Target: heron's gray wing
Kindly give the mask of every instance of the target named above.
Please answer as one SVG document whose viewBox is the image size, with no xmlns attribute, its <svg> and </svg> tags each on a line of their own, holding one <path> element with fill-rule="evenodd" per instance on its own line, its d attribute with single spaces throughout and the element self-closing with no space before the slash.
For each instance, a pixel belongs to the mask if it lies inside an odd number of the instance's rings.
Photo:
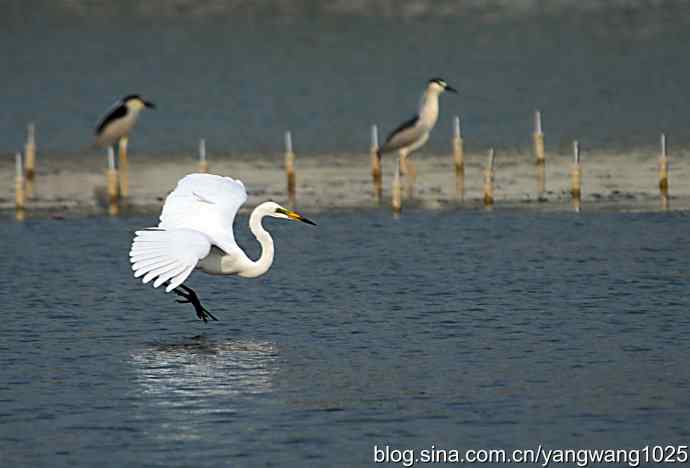
<svg viewBox="0 0 690 468">
<path fill-rule="evenodd" d="M 106 125 L 113 121 L 123 117 L 127 114 L 127 107 L 123 104 L 119 104 L 114 107 L 108 114 L 101 119 L 94 134 L 98 135 L 102 132 Z"/>
<path fill-rule="evenodd" d="M 416 114 L 415 116 L 402 124 L 393 131 L 388 137 L 380 150 L 381 153 L 390 152 L 409 146 L 420 138 L 421 138 L 425 131 L 426 130 L 418 125 L 419 118 Z"/>
</svg>

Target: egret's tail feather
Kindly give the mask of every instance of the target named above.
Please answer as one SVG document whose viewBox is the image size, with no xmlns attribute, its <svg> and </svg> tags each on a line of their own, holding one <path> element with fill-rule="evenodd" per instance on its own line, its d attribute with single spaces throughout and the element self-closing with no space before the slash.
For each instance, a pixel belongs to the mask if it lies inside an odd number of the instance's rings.
<svg viewBox="0 0 690 468">
<path fill-rule="evenodd" d="M 130 250 L 130 259 L 135 278 L 139 278 L 143 276 L 142 280 L 145 284 L 155 280 L 152 285 L 157 288 L 167 282 L 166 292 L 170 292 L 184 282 L 194 269 L 200 259 L 205 257 L 209 253 L 211 246 L 209 239 L 200 232 L 188 229 L 175 229 L 171 230 L 159 229 L 137 231 Z"/>
</svg>

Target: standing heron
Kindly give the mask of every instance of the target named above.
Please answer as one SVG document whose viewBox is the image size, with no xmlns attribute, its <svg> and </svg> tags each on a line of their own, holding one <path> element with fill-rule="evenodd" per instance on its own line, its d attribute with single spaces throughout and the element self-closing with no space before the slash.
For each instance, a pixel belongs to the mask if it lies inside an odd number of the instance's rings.
<svg viewBox="0 0 690 468">
<path fill-rule="evenodd" d="M 107 147 L 112 146 L 123 138 L 127 138 L 131 130 L 137 122 L 140 112 L 145 108 L 156 108 L 153 103 L 136 94 L 132 94 L 124 97 L 114 105 L 111 109 L 99 122 L 95 132 L 96 140 L 95 145 L 102 147 Z"/>
<path fill-rule="evenodd" d="M 128 170 L 128 158 L 127 153 L 128 137 L 129 133 L 135 125 L 141 111 L 145 108 L 156 108 L 153 103 L 144 99 L 136 94 L 126 96 L 116 103 L 113 107 L 101 120 L 96 129 L 96 139 L 95 146 L 110 147 L 118 142 L 120 175 L 120 193 L 123 197 L 127 197 L 129 193 Z"/>
<path fill-rule="evenodd" d="M 173 192 L 168 195 L 162 210 L 159 225 L 155 228 L 137 231 L 130 250 L 130 259 L 135 278 L 143 277 L 143 283 L 153 282 L 155 288 L 167 283 L 166 293 L 172 291 L 185 298 L 177 302 L 193 304 L 199 320 L 217 319 L 203 307 L 194 291 L 183 283 L 195 268 L 209 274 L 220 275 L 235 275 L 246 278 L 254 278 L 266 273 L 273 263 L 274 255 L 274 245 L 272 237 L 262 226 L 262 219 L 267 216 L 282 219 L 295 220 L 314 225 L 315 223 L 292 211 L 270 201 L 258 205 L 251 214 L 248 227 L 262 247 L 260 258 L 255 261 L 250 259 L 234 240 L 233 223 L 236 213 L 247 198 L 245 187 L 240 180 L 209 174 L 191 174 L 182 178 Z"/>
<path fill-rule="evenodd" d="M 402 124 L 390 133 L 385 142 L 378 151 L 379 155 L 398 150 L 400 155 L 400 170 L 402 174 L 407 174 L 406 160 L 408 155 L 425 144 L 438 119 L 439 105 L 439 96 L 445 91 L 457 93 L 457 90 L 450 86 L 442 78 L 434 78 L 429 80 L 421 99 L 418 111 L 414 116 Z"/>
</svg>

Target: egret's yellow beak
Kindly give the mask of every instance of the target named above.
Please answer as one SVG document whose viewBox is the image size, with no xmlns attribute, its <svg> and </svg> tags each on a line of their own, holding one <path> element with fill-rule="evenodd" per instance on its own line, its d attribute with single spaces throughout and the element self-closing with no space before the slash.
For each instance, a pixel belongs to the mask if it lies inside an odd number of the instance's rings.
<svg viewBox="0 0 690 468">
<path fill-rule="evenodd" d="M 283 209 L 278 210 L 283 214 L 284 214 L 290 219 L 303 222 L 312 225 L 316 225 L 316 223 L 302 216 L 302 215 L 295 211 Z"/>
</svg>

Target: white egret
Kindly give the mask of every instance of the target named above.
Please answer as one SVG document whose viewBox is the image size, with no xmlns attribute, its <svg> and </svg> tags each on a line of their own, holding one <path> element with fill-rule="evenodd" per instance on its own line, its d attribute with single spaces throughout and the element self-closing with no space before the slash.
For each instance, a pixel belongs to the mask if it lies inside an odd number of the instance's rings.
<svg viewBox="0 0 690 468">
<path fill-rule="evenodd" d="M 390 133 L 385 142 L 379 150 L 379 156 L 384 153 L 390 152 L 398 150 L 400 152 L 401 166 L 405 167 L 405 161 L 408 155 L 425 144 L 438 119 L 439 105 L 438 101 L 439 95 L 445 91 L 457 93 L 457 90 L 448 85 L 442 78 L 434 78 L 429 81 L 421 99 L 418 111 L 412 118 L 402 124 Z"/>
<path fill-rule="evenodd" d="M 310 224 L 316 224 L 297 213 L 270 201 L 260 204 L 252 211 L 248 226 L 262 247 L 260 258 L 255 261 L 250 259 L 234 240 L 233 223 L 236 213 L 247 198 L 246 189 L 240 180 L 209 174 L 190 174 L 181 179 L 165 201 L 158 226 L 136 232 L 130 251 L 130 261 L 136 278 L 143 277 L 143 283 L 153 282 L 155 288 L 167 283 L 166 293 L 172 291 L 185 298 L 177 302 L 193 304 L 198 317 L 206 322 L 208 318 L 218 320 L 202 306 L 196 293 L 183 283 L 195 268 L 207 273 L 217 275 L 235 275 L 247 278 L 262 276 L 271 266 L 274 258 L 274 245 L 272 237 L 262 226 L 262 219 L 267 216 L 300 221 Z"/>
<path fill-rule="evenodd" d="M 132 94 L 124 97 L 114 105 L 111 109 L 100 121 L 95 132 L 97 146 L 106 147 L 112 146 L 122 138 L 126 138 L 135 124 L 142 109 L 147 108 L 156 108 L 153 103 L 136 94 Z"/>
</svg>

